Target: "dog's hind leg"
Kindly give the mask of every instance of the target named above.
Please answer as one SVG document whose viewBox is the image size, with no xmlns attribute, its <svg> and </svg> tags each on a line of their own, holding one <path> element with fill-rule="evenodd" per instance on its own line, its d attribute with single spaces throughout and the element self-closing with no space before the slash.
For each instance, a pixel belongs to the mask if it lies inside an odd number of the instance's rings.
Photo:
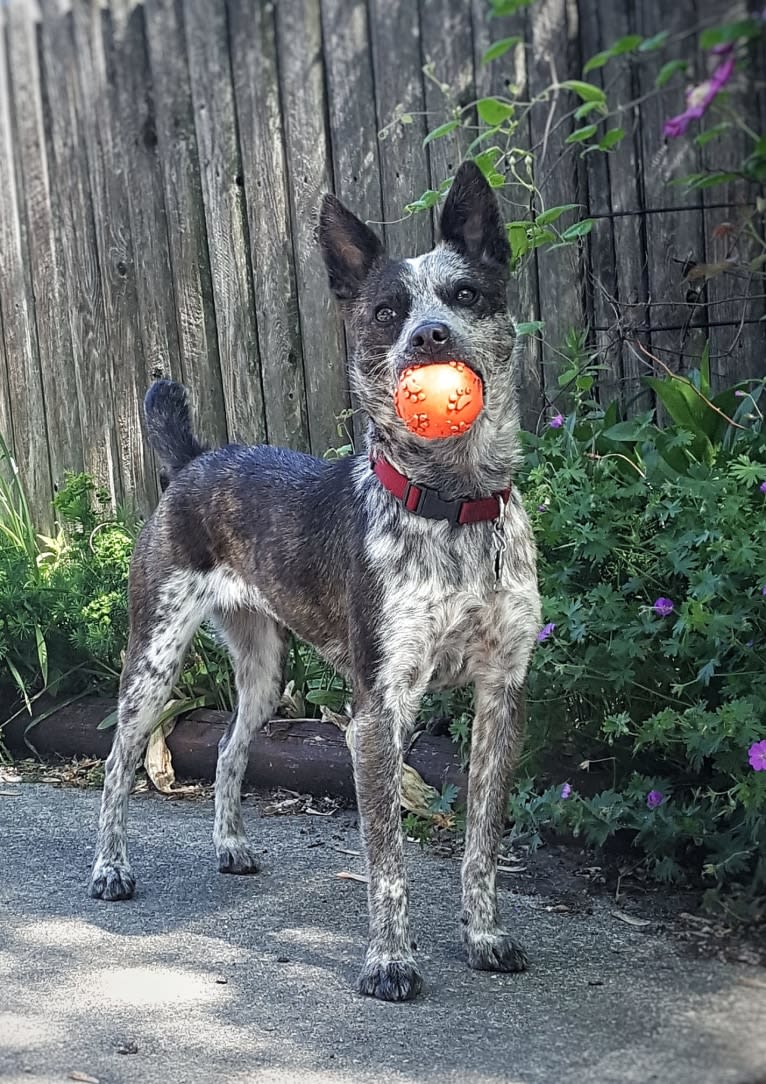
<svg viewBox="0 0 766 1084">
<path fill-rule="evenodd" d="M 127 857 L 126 827 L 128 800 L 138 762 L 157 719 L 169 696 L 189 643 L 203 616 L 200 594 L 190 588 L 187 577 L 167 581 L 161 600 L 134 599 L 131 631 L 120 686 L 117 727 L 110 754 L 106 762 L 96 858 L 92 869 L 90 896 L 110 901 L 129 898 L 134 893 L 135 881 Z"/>
<path fill-rule="evenodd" d="M 256 857 L 247 840 L 241 813 L 241 786 L 247 764 L 250 741 L 255 730 L 263 726 L 277 707 L 282 689 L 281 685 L 286 642 L 286 630 L 272 618 L 262 613 L 242 609 L 216 615 L 216 624 L 227 644 L 234 663 L 238 703 L 226 733 L 220 742 L 215 787 L 215 820 L 213 838 L 220 872 L 235 874 L 255 873 L 258 869 Z"/>
</svg>

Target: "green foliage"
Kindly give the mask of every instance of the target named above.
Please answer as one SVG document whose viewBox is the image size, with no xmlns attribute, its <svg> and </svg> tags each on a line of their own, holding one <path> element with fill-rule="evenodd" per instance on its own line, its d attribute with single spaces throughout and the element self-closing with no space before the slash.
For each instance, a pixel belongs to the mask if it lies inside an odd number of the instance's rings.
<svg viewBox="0 0 766 1084">
<path fill-rule="evenodd" d="M 531 746 L 541 749 L 570 746 L 574 768 L 582 762 L 610 765 L 611 786 L 595 795 L 575 791 L 563 800 L 560 785 L 540 792 L 530 783 L 517 789 L 512 804 L 517 832 L 539 841 L 541 825 L 554 825 L 599 846 L 617 832 L 628 832 L 659 878 L 674 880 L 690 869 L 705 884 L 766 891 L 766 772 L 755 772 L 748 763 L 748 747 L 766 737 L 766 497 L 766 437 L 761 410 L 765 382 L 752 382 L 711 398 L 707 365 L 688 380 L 673 376 L 652 384 L 673 421 L 663 430 L 656 427 L 651 414 L 620 422 L 614 407 L 603 413 L 594 404 L 568 416 L 561 427 L 528 438 L 524 487 L 538 545 L 545 622 L 556 626 L 536 651 L 530 678 Z M 664 801 L 652 810 L 646 800 L 650 791 L 660 791 Z M 657 599 L 672 600 L 672 613 L 654 606 Z"/>
</svg>

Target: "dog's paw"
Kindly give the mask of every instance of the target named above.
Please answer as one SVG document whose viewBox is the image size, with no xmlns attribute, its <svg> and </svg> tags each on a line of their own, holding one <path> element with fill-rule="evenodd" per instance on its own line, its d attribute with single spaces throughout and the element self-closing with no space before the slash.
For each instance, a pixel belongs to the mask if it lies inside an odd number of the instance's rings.
<svg viewBox="0 0 766 1084">
<path fill-rule="evenodd" d="M 498 933 L 465 938 L 464 943 L 469 967 L 478 970 L 505 972 L 520 972 L 527 969 L 529 961 L 524 949 L 511 937 L 504 933 Z"/>
<path fill-rule="evenodd" d="M 135 879 L 129 867 L 125 864 L 98 863 L 94 866 L 90 886 L 90 897 L 109 901 L 116 901 L 132 898 L 135 888 Z"/>
<path fill-rule="evenodd" d="M 400 1002 L 414 999 L 422 989 L 423 980 L 413 960 L 391 960 L 386 962 L 381 961 L 367 962 L 357 980 L 357 989 L 359 993 L 386 1001 Z"/>
<path fill-rule="evenodd" d="M 224 874 L 247 875 L 258 873 L 260 867 L 254 852 L 246 840 L 230 839 L 216 846 L 216 850 L 219 872 Z"/>
</svg>

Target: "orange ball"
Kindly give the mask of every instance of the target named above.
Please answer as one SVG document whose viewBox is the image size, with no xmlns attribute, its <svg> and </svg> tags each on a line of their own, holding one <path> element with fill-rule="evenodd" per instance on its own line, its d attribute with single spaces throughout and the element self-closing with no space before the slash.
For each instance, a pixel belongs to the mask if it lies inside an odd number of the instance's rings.
<svg viewBox="0 0 766 1084">
<path fill-rule="evenodd" d="M 483 409 L 483 388 L 481 378 L 462 361 L 445 362 L 407 368 L 400 377 L 395 394 L 395 410 L 411 432 L 427 439 L 434 439 L 460 435 L 466 433 Z"/>
</svg>

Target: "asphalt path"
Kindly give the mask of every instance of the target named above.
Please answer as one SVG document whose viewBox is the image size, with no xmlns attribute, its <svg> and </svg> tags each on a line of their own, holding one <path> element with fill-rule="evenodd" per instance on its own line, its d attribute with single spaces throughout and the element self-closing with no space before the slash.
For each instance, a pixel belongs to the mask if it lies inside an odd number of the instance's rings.
<svg viewBox="0 0 766 1084">
<path fill-rule="evenodd" d="M 217 874 L 211 845 L 212 809 L 209 801 L 169 801 L 141 794 L 131 799 L 131 856 L 139 887 L 130 902 L 106 903 L 88 898 L 87 882 L 98 809 L 99 792 L 25 783 L 0 787 L 0 1080 L 23 1084 L 91 1078 L 105 1084 L 234 1084 L 265 1081 L 310 1084 L 479 1081 L 518 1084 L 649 1084 L 764 1084 L 766 1080 L 766 974 L 756 967 L 695 958 L 656 926 L 635 928 L 615 918 L 609 899 L 594 899 L 591 913 L 556 913 L 544 897 L 514 893 L 512 878 L 502 878 L 503 913 L 531 957 L 531 971 L 519 976 L 471 972 L 462 961 L 457 938 L 459 862 L 409 844 L 414 934 L 428 988 L 419 1001 L 397 1006 L 357 996 L 352 984 L 364 950 L 366 919 L 365 886 L 336 876 L 343 871 L 363 873 L 358 839 L 354 815 L 261 817 L 246 803 L 251 836 L 263 853 L 264 872 L 243 879 Z"/>
</svg>

